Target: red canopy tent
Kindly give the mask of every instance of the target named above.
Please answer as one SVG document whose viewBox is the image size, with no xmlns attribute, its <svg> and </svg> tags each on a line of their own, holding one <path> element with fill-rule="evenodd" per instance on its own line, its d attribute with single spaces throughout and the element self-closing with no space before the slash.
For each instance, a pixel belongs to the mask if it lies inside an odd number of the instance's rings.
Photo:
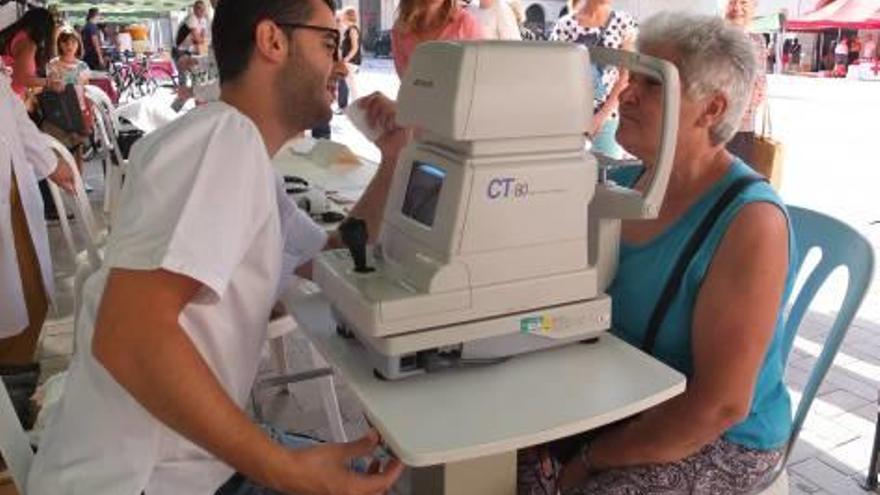
<svg viewBox="0 0 880 495">
<path fill-rule="evenodd" d="M 790 31 L 815 31 L 827 29 L 880 29 L 880 0 L 835 0 L 831 1 L 823 0 L 817 5 L 817 9 L 796 19 L 791 19 L 786 22 L 786 29 Z"/>
</svg>

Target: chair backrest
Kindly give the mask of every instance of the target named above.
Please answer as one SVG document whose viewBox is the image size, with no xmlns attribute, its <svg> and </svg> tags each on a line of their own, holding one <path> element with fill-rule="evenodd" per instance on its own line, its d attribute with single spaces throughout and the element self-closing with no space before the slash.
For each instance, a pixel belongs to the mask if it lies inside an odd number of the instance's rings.
<svg viewBox="0 0 880 495">
<path fill-rule="evenodd" d="M 119 117 L 110 99 L 103 90 L 95 86 L 86 86 L 86 98 L 93 111 L 95 127 L 95 136 L 109 156 L 104 156 L 105 180 L 104 212 L 110 214 L 112 219 L 122 186 L 126 172 L 127 163 L 123 156 L 118 140 L 120 125 Z"/>
<path fill-rule="evenodd" d="M 113 103 L 110 97 L 100 87 L 92 85 L 86 85 L 85 89 L 87 98 L 97 103 L 110 119 L 109 123 L 112 127 L 114 131 L 119 131 L 120 123 L 118 116 L 115 111 Z"/>
<path fill-rule="evenodd" d="M 75 160 L 65 146 L 52 136 L 44 135 L 51 149 L 64 161 L 68 164 L 71 169 L 74 179 L 75 190 L 73 195 L 74 214 L 83 230 L 89 261 L 93 266 L 100 266 L 101 262 L 99 247 L 103 241 L 103 235 L 96 221 L 81 177 L 78 171 Z M 47 181 L 54 202 L 58 211 L 59 220 L 66 243 L 75 261 L 78 255 L 78 251 L 74 242 L 71 228 L 66 213 L 66 209 L 60 189 L 51 181 Z"/>
<path fill-rule="evenodd" d="M 120 123 L 111 101 L 107 95 L 100 88 L 93 86 L 86 86 L 86 98 L 93 112 L 96 129 L 98 133 L 97 137 L 108 151 L 111 153 L 117 164 L 121 166 L 124 162 L 118 142 L 117 138 L 120 128 Z"/>
<path fill-rule="evenodd" d="M 783 467 L 795 444 L 813 401 L 870 286 L 874 271 L 874 254 L 871 244 L 858 232 L 848 225 L 832 217 L 800 207 L 788 206 L 800 259 L 799 271 L 803 268 L 804 258 L 812 249 L 818 248 L 822 257 L 812 272 L 807 276 L 803 285 L 792 305 L 785 328 L 785 349 L 790 349 L 803 319 L 815 296 L 830 275 L 839 267 L 844 267 L 848 273 L 847 287 L 842 303 L 825 340 L 821 353 L 810 374 L 795 415 L 791 432 L 782 463 Z"/>
<path fill-rule="evenodd" d="M 14 482 L 20 495 L 25 495 L 27 477 L 33 458 L 30 441 L 19 420 L 4 383 L 0 379 L 0 452 L 12 476 Z"/>
</svg>

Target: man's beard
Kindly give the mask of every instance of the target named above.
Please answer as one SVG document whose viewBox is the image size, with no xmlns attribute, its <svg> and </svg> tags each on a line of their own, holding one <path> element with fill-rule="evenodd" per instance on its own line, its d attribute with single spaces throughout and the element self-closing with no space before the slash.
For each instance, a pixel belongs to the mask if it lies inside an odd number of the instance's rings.
<svg viewBox="0 0 880 495">
<path fill-rule="evenodd" d="M 297 61 L 292 54 L 284 67 L 279 73 L 275 81 L 276 91 L 279 96 L 278 111 L 285 126 L 291 134 L 291 138 L 305 130 L 329 123 L 332 117 L 332 111 L 326 100 L 327 81 L 324 76 L 315 71 L 309 72 L 307 64 L 302 61 Z"/>
</svg>

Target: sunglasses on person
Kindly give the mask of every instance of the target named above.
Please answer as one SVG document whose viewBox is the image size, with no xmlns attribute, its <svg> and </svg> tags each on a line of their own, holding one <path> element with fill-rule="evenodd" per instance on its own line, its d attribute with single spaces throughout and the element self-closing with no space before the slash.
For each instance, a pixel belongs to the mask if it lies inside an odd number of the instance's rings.
<svg viewBox="0 0 880 495">
<path fill-rule="evenodd" d="M 282 28 L 287 28 L 291 30 L 300 29 L 310 30 L 320 32 L 330 36 L 333 44 L 331 48 L 328 44 L 327 48 L 332 50 L 333 61 L 337 63 L 340 59 L 340 46 L 341 42 L 339 29 L 302 23 L 293 23 L 279 22 L 275 21 L 276 25 Z M 325 37 L 328 42 L 330 40 Z"/>
</svg>

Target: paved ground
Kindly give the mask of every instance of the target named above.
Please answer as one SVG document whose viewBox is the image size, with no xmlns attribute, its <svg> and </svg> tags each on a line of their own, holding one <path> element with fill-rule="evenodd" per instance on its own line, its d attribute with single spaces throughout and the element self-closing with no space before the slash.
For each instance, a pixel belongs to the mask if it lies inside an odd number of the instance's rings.
<svg viewBox="0 0 880 495">
<path fill-rule="evenodd" d="M 873 152 L 877 149 L 876 109 L 880 107 L 880 91 L 876 91 L 876 101 L 812 101 L 786 96 L 790 80 L 771 84 L 775 130 L 786 146 L 786 171 L 782 193 L 789 202 L 829 213 L 848 222 L 870 239 L 876 251 L 880 250 L 880 226 L 870 223 L 880 219 L 878 160 Z M 846 494 L 864 493 L 857 485 L 867 468 L 877 411 L 877 392 L 880 381 L 880 284 L 876 282 L 815 402 L 789 466 L 793 493 Z M 797 397 L 805 385 L 810 368 L 819 352 L 840 298 L 843 279 L 834 280 L 812 308 L 797 339 L 787 374 L 787 382 Z M 65 369 L 71 352 L 71 265 L 56 227 L 51 232 L 59 283 L 58 314 L 46 326 L 41 355 L 46 374 Z M 261 393 L 259 398 L 267 417 L 277 424 L 326 438 L 327 430 L 315 386 L 308 384 L 293 386 L 294 395 L 272 392 Z M 381 90 L 393 97 L 397 91 L 397 83 L 389 60 L 368 60 L 359 79 L 362 92 Z M 365 156 L 378 158 L 377 150 L 357 133 L 343 116 L 333 121 L 334 136 Z M 357 405 L 341 382 L 338 386 L 349 433 L 353 436 L 365 428 Z M 301 336 L 294 336 L 290 359 L 297 366 L 306 347 Z M 100 167 L 92 166 L 88 179 L 96 188 L 93 198 L 100 198 Z M 405 479 L 396 492 L 409 493 Z M 272 371 L 267 359 L 264 370 Z"/>
</svg>

